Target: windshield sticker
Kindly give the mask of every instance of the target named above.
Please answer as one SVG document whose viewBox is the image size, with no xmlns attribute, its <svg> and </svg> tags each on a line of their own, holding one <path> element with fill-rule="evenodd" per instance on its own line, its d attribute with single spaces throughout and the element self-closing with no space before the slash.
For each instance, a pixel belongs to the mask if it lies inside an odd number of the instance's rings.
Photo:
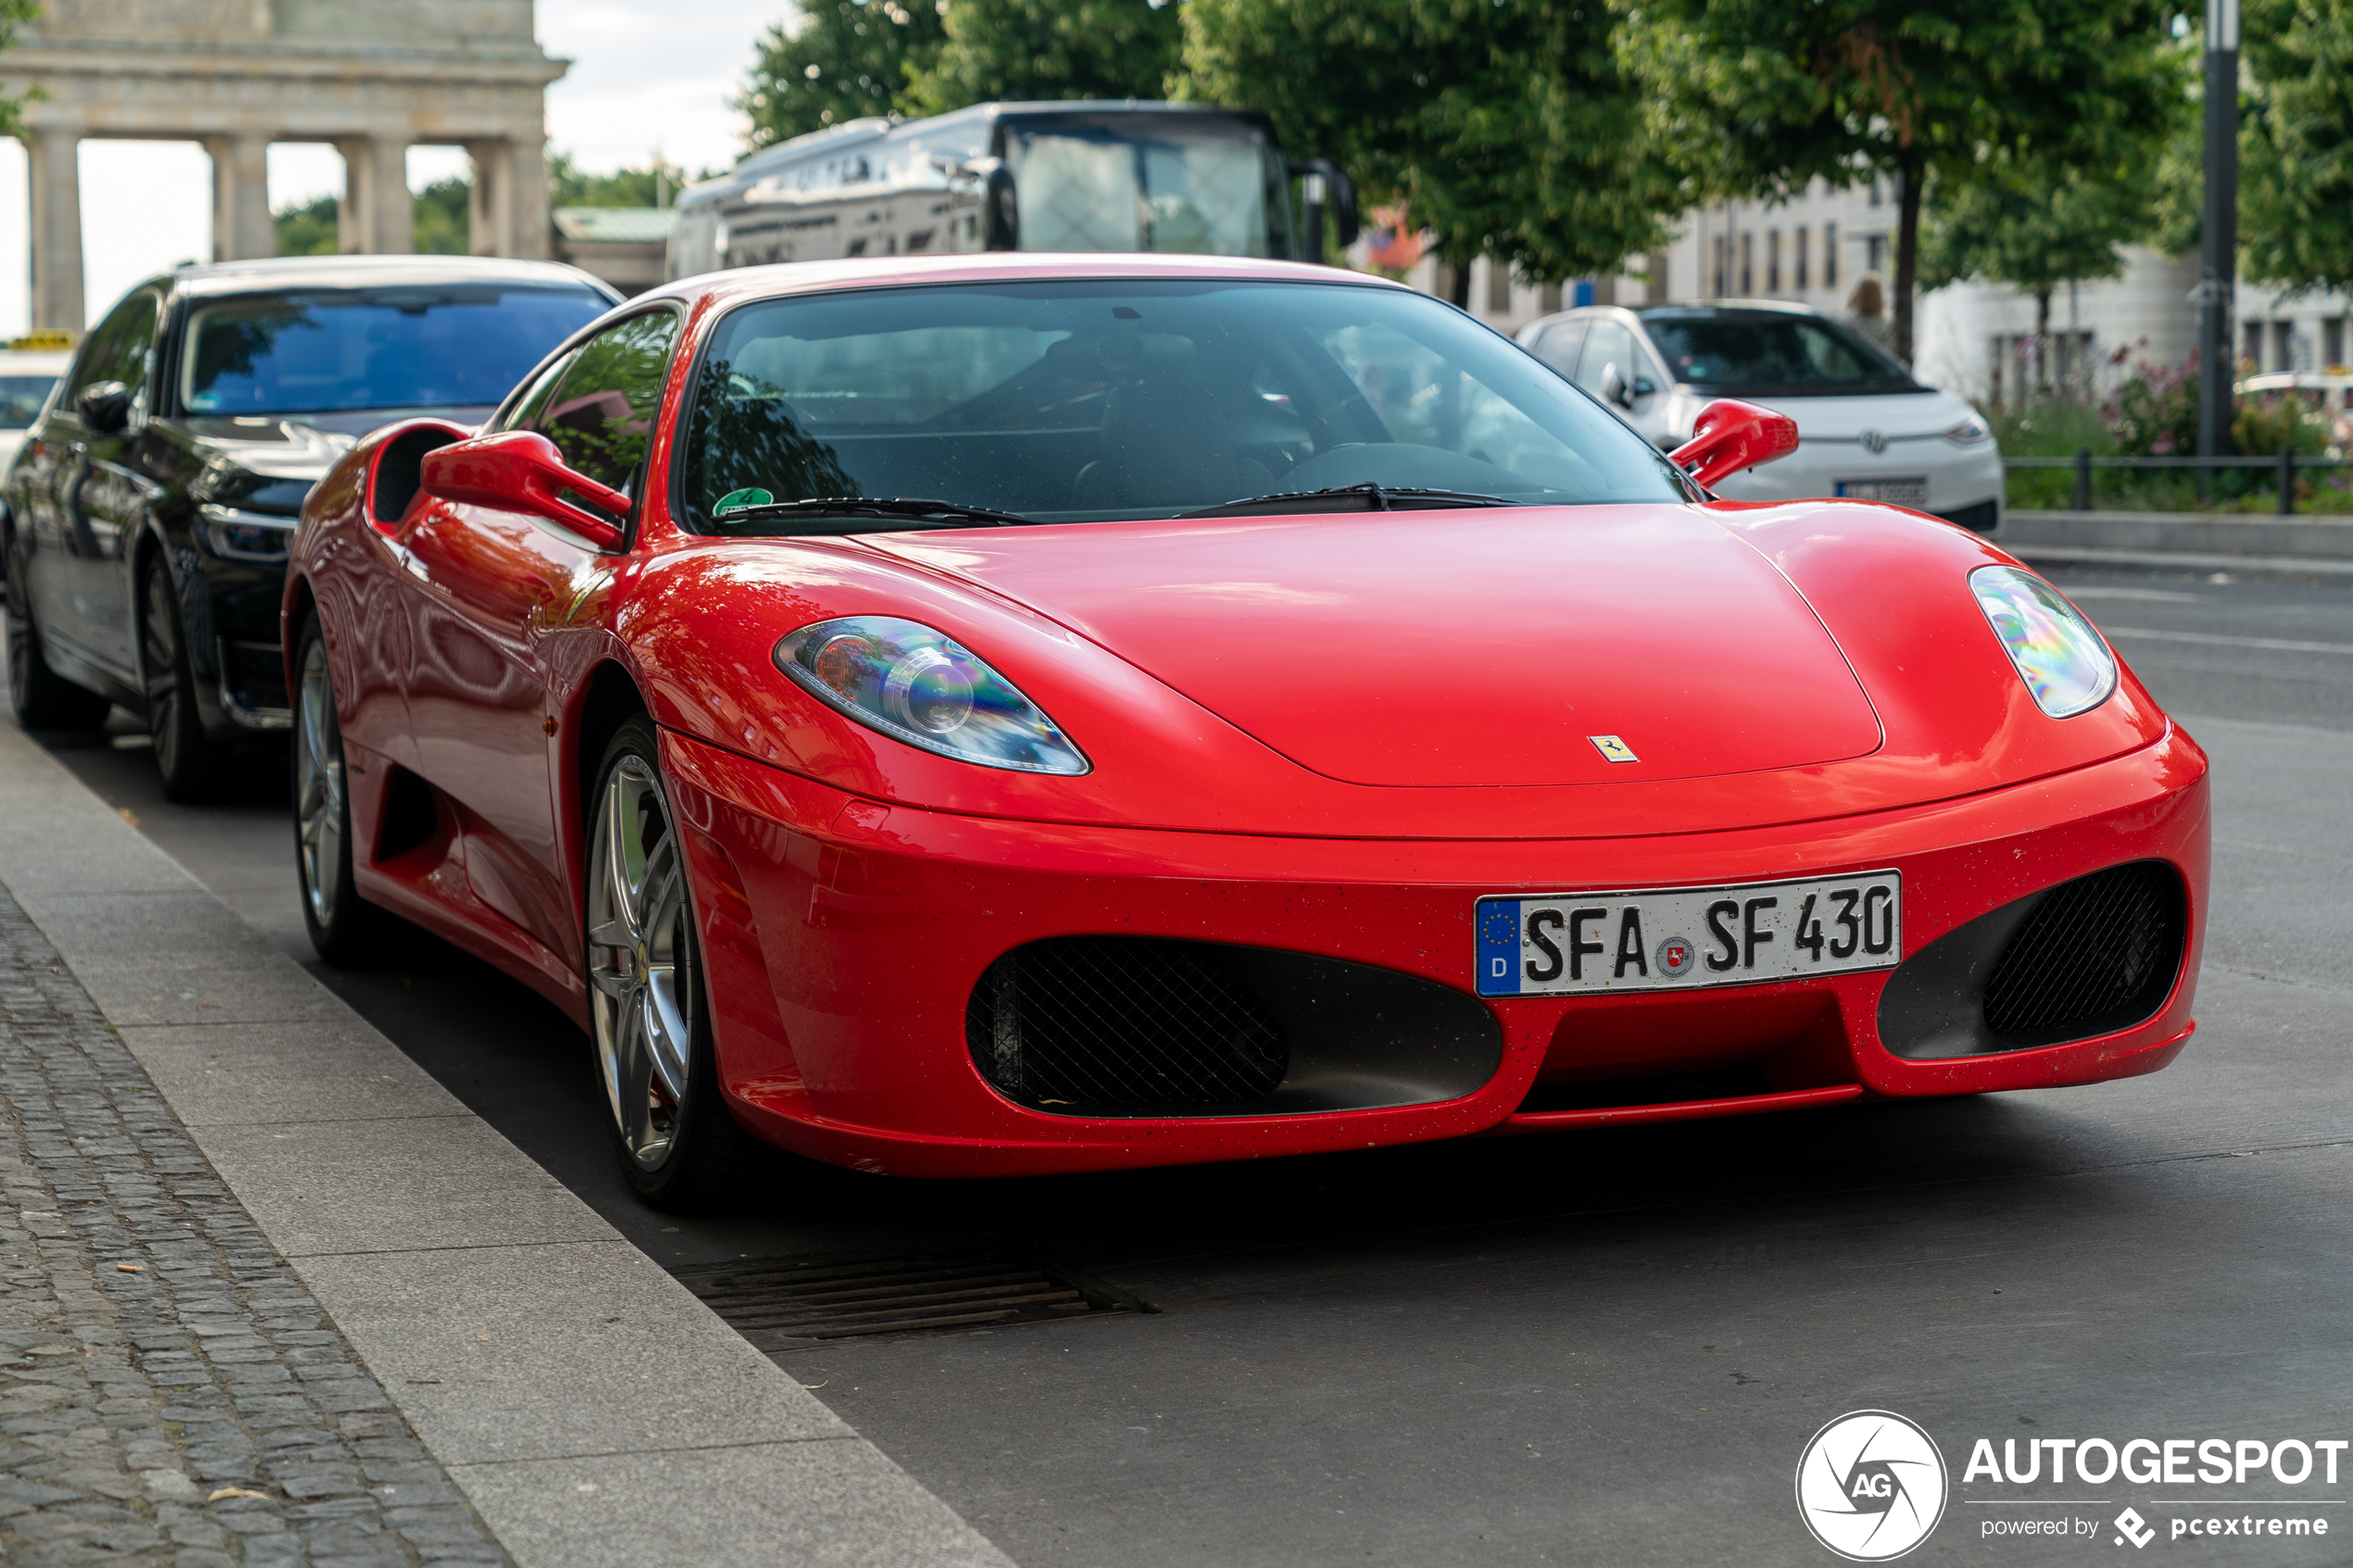
<svg viewBox="0 0 2353 1568">
<path fill-rule="evenodd" d="M 736 490 L 722 497 L 713 508 L 714 517 L 723 517 L 734 512 L 774 504 L 774 496 L 768 490 L 754 487 Z"/>
</svg>

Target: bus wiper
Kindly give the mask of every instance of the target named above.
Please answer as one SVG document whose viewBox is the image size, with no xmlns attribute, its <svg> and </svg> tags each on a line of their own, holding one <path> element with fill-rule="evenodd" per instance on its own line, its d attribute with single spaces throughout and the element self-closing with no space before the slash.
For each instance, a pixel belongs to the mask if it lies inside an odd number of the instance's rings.
<svg viewBox="0 0 2353 1568">
<path fill-rule="evenodd" d="M 1010 526 L 1033 524 L 1037 520 L 1021 515 L 933 499 L 856 497 L 818 497 L 730 508 L 716 519 L 724 527 L 738 520 L 799 516 L 861 517 L 907 521 L 941 526 Z"/>
<path fill-rule="evenodd" d="M 1358 484 L 1261 495 L 1178 514 L 1182 519 L 1290 512 L 1416 509 L 1426 507 L 1508 507 L 1525 504 L 1505 497 L 1436 488 L 1391 486 L 1366 483 Z"/>
</svg>

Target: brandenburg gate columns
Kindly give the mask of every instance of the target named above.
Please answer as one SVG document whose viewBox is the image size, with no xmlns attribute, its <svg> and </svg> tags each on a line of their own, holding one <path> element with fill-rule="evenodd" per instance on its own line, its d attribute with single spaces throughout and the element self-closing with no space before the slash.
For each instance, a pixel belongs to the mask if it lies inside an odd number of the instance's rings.
<svg viewBox="0 0 2353 1568">
<path fill-rule="evenodd" d="M 29 159 L 31 220 L 31 325 L 35 328 L 61 326 L 79 331 L 85 320 L 78 160 L 79 134 L 72 130 L 59 127 L 36 130 L 30 138 Z"/>
<path fill-rule="evenodd" d="M 407 182 L 406 154 L 411 144 L 463 144 L 477 162 L 472 247 L 480 254 L 546 257 L 550 221 L 545 181 L 544 90 L 567 66 L 545 55 L 535 38 L 532 0 L 180 0 L 129 6 L 120 0 L 44 0 L 40 16 L 0 59 L 0 89 L 40 92 L 24 108 L 31 178 L 32 327 L 81 329 L 85 320 L 76 143 L 88 136 L 202 142 L 214 169 L 214 254 L 222 261 L 272 256 L 277 241 L 267 193 L 267 149 L 271 141 L 332 142 L 343 154 L 347 170 L 338 244 L 347 253 L 401 254 L 414 250 L 413 207 Z"/>
</svg>

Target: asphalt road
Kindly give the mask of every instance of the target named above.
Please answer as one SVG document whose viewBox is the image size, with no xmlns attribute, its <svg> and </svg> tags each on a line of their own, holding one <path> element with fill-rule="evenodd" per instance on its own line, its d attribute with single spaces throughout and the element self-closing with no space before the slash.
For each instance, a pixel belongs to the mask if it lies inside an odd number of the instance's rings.
<svg viewBox="0 0 2353 1568">
<path fill-rule="evenodd" d="M 522 987 L 430 939 L 379 972 L 324 971 L 301 935 L 283 786 L 266 771 L 221 805 L 184 809 L 160 800 L 141 735 L 49 743 L 70 768 L 516 1143 L 665 1265 L 1005 1236 L 1084 1270 L 1159 1307 L 1155 1314 L 835 1348 L 788 1358 L 805 1384 L 1028 1568 L 1123 1562 L 1159 1565 L 1816 1563 L 1832 1561 L 1801 1532 L 1790 1488 L 1801 1446 L 1823 1422 L 1858 1407 L 1900 1411 L 1935 1434 L 1955 1478 L 1949 1515 L 1910 1562 L 2036 1561 L 2117 1550 L 2108 1521 L 2128 1503 L 2159 1525 L 2208 1509 L 2332 1520 L 2334 1535 L 2209 1547 L 2211 1560 L 2284 1564 L 2353 1561 L 2353 1455 L 2334 1485 L 1964 1485 L 1975 1438 L 2351 1438 L 2353 1094 L 2343 1017 L 2353 974 L 2353 588 L 2137 572 L 2055 571 L 2217 761 L 2216 898 L 2196 1041 L 2158 1076 L 2086 1088 L 1113 1176 L 959 1185 L 893 1182 L 777 1160 L 763 1198 L 730 1217 L 681 1221 L 637 1208 L 612 1172 L 580 1035 Z M 2095 1537 L 1988 1537 L 1992 1521 L 2067 1517 L 2099 1524 Z"/>
</svg>

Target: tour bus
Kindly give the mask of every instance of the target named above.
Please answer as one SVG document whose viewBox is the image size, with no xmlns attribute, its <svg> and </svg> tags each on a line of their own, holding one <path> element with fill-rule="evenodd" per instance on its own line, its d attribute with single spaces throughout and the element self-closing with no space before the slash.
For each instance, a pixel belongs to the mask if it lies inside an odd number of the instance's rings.
<svg viewBox="0 0 2353 1568">
<path fill-rule="evenodd" d="M 1343 246 L 1355 235 L 1353 187 L 1327 159 L 1287 161 L 1264 114 L 1163 101 L 988 103 L 918 120 L 868 118 L 799 137 L 751 156 L 728 175 L 682 191 L 667 264 L 671 278 L 766 263 L 989 250 L 1164 252 L 1284 257 L 1319 253 L 1301 236 L 1320 233 L 1327 201 Z M 1292 180 L 1301 182 L 1303 212 L 1293 212 Z"/>
</svg>

